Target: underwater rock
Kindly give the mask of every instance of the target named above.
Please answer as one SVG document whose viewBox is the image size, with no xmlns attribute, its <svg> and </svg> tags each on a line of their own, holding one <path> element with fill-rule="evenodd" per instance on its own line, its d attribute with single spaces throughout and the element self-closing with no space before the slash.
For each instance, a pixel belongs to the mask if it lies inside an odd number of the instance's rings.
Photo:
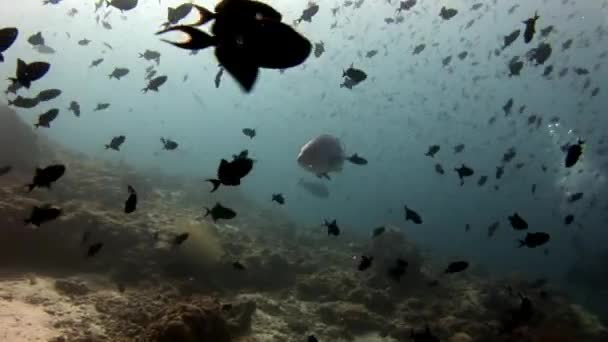
<svg viewBox="0 0 608 342">
<path fill-rule="evenodd" d="M 247 300 L 249 301 L 244 301 L 230 304 L 230 309 L 225 310 L 225 315 L 229 331 L 231 332 L 232 336 L 240 336 L 249 333 L 251 329 L 252 317 L 256 310 L 257 310 L 257 306 L 255 302 L 251 300 Z"/>
<path fill-rule="evenodd" d="M 83 283 L 75 280 L 65 279 L 59 279 L 55 281 L 54 286 L 58 293 L 69 296 L 80 296 L 88 294 L 91 290 Z"/>
<path fill-rule="evenodd" d="M 461 332 L 460 332 L 453 335 L 449 338 L 448 342 L 472 342 L 473 340 L 468 334 Z"/>
<path fill-rule="evenodd" d="M 232 341 L 226 321 L 221 317 L 221 309 L 217 304 L 210 300 L 206 301 L 204 300 L 189 304 L 180 303 L 170 307 L 158 315 L 155 321 L 148 328 L 148 337 L 147 341 L 164 342 L 172 342 L 176 341 L 193 342 L 199 341 L 228 342 Z"/>
<path fill-rule="evenodd" d="M 338 326 L 342 328 L 345 334 L 353 334 L 358 335 L 370 332 L 379 331 L 383 331 L 386 325 L 385 321 L 381 316 L 368 312 L 363 305 L 344 302 L 331 302 L 321 304 L 316 312 L 324 323 Z"/>
</svg>

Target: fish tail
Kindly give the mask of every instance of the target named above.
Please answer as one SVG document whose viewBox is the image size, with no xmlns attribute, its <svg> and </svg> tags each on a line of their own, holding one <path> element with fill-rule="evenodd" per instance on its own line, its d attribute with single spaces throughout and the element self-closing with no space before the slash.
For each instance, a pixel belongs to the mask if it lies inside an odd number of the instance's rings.
<svg viewBox="0 0 608 342">
<path fill-rule="evenodd" d="M 34 191 L 32 190 L 34 189 L 36 185 L 34 184 L 30 184 L 26 185 L 28 189 L 28 192 Z"/>
<path fill-rule="evenodd" d="M 207 217 L 210 213 L 211 212 L 209 208 L 205 207 L 204 206 L 205 212 L 204 217 Z"/>
<path fill-rule="evenodd" d="M 197 5 L 193 5 L 193 7 L 197 9 L 199 13 L 200 17 L 198 21 L 195 23 L 191 25 L 196 26 L 200 26 L 205 24 L 209 22 L 214 19 L 215 19 L 215 13 L 212 12 L 204 7 Z"/>
<path fill-rule="evenodd" d="M 144 56 L 144 54 L 140 53 L 139 54 L 139 58 L 143 58 Z M 164 23 L 163 25 L 167 25 L 168 27 L 168 23 Z"/>
<path fill-rule="evenodd" d="M 111 4 L 111 1 L 110 0 L 106 0 L 106 5 L 108 8 Z"/>
<path fill-rule="evenodd" d="M 40 127 L 42 125 L 38 124 L 34 124 L 34 126 L 36 129 Z"/>
<path fill-rule="evenodd" d="M 212 183 L 213 187 L 213 190 L 212 188 L 211 192 L 215 192 L 219 187 L 221 185 L 221 181 L 216 179 L 208 179 L 205 181 Z"/>
<path fill-rule="evenodd" d="M 111 146 L 109 145 L 105 145 L 105 149 L 110 149 Z"/>
<path fill-rule="evenodd" d="M 150 89 L 147 87 L 145 88 L 143 88 L 142 91 L 143 93 L 147 93 Z"/>
<path fill-rule="evenodd" d="M 4 57 L 0 52 L 0 62 L 4 62 Z"/>
</svg>

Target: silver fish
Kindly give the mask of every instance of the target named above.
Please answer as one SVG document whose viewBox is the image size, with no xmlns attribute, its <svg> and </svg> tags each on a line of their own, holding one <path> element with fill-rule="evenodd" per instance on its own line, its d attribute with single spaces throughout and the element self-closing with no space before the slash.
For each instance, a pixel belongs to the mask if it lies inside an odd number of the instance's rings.
<svg viewBox="0 0 608 342">
<path fill-rule="evenodd" d="M 298 164 L 303 168 L 319 177 L 323 177 L 329 179 L 328 173 L 341 171 L 346 157 L 345 156 L 342 146 L 338 138 L 327 134 L 323 134 L 307 142 L 301 149 L 297 159 Z"/>
</svg>

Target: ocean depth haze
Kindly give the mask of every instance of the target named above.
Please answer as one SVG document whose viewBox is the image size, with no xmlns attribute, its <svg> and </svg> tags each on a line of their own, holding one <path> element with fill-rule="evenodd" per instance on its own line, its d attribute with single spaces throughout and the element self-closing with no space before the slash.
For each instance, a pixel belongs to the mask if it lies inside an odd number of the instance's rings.
<svg viewBox="0 0 608 342">
<path fill-rule="evenodd" d="M 191 1 L 216 15 L 178 0 L 0 0 L 0 29 L 17 28 L 18 34 L 11 45 L 8 30 L 0 34 L 0 86 L 2 90 L 0 128 L 0 242 L 0 329 L 0 341 L 136 341 L 306 341 L 525 342 L 608 341 L 608 165 L 608 0 L 406 0 L 262 0 L 283 16 L 272 20 L 252 0 L 223 0 L 236 10 L 215 8 L 219 1 Z M 200 14 L 211 22 L 196 28 L 209 36 L 221 23 L 234 28 L 236 38 L 214 31 L 213 45 L 190 50 L 168 43 L 184 41 Z M 177 319 L 184 332 L 176 333 L 162 324 L 186 315 L 179 309 L 197 307 L 206 332 Z M 270 68 L 246 49 L 280 60 L 299 48 L 308 49 L 302 59 L 284 68 Z M 247 92 L 229 66 L 228 57 L 238 68 L 260 68 L 252 89 Z M 18 58 L 26 63 L 45 62 L 51 66 L 40 78 L 18 74 Z M 60 89 L 60 94 L 27 109 L 15 102 L 18 96 L 33 98 L 46 89 Z M 81 317 L 65 315 L 62 326 L 52 313 L 87 302 Z M 149 312 L 145 319 L 117 322 L 120 310 Z M 61 207 L 60 217 L 38 219 L 44 203 Z M 235 42 L 240 47 L 220 61 L 213 52 Z M 181 4 L 188 14 L 167 24 L 168 16 Z M 333 156 L 329 140 L 318 140 L 324 135 L 334 136 L 342 151 Z M 157 76 L 168 77 L 156 90 L 142 91 Z M 47 128 L 41 123 L 51 109 L 59 109 Z M 52 175 L 49 165 L 65 165 L 65 174 Z M 110 76 L 118 68 L 129 69 L 120 79 Z M 45 298 L 44 305 L 30 299 L 33 292 Z M 30 81 L 32 86 L 11 91 L 10 87 Z M 114 149 L 112 139 L 120 136 L 126 139 Z M 134 304 L 158 296 L 158 303 Z M 34 328 L 17 327 L 19 319 Z M 38 31 L 45 42 L 34 42 Z M 78 115 L 69 107 L 79 104 Z"/>
</svg>

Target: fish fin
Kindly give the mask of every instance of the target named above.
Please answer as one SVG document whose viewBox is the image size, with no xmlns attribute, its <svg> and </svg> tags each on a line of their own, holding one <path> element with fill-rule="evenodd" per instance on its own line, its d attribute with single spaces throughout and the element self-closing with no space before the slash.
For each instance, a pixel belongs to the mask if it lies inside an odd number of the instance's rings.
<svg viewBox="0 0 608 342">
<path fill-rule="evenodd" d="M 519 244 L 518 248 L 520 248 L 526 245 L 526 242 L 523 240 L 517 240 L 517 241 Z"/>
<path fill-rule="evenodd" d="M 195 23 L 190 25 L 195 26 L 200 26 L 205 24 L 211 21 L 216 18 L 215 13 L 214 13 L 204 7 L 197 5 L 193 4 L 193 7 L 198 10 L 199 14 L 199 20 Z"/>
<path fill-rule="evenodd" d="M 255 63 L 251 62 L 249 57 L 245 48 L 238 49 L 236 48 L 229 49 L 225 47 L 221 47 L 217 46 L 215 50 L 216 57 L 226 70 L 239 84 L 245 92 L 250 92 L 252 89 L 257 79 L 259 70 L 258 66 Z"/>
<path fill-rule="evenodd" d="M 139 58 L 143 58 L 144 56 L 144 54 L 140 53 L 139 54 Z M 167 25 L 168 27 L 168 23 L 166 23 Z M 164 23 L 163 25 L 165 25 Z"/>
<path fill-rule="evenodd" d="M 204 206 L 205 211 L 206 211 L 204 215 L 204 217 L 207 217 L 211 212 L 209 208 L 205 207 Z"/>
<path fill-rule="evenodd" d="M 127 185 L 128 189 L 128 192 L 131 194 L 136 194 L 136 192 L 134 188 L 130 185 Z"/>
<path fill-rule="evenodd" d="M 205 181 L 212 183 L 213 187 L 213 190 L 212 188 L 211 192 L 215 192 L 219 187 L 221 185 L 221 181 L 216 179 L 208 179 Z"/>
<path fill-rule="evenodd" d="M 180 48 L 190 50 L 198 50 L 207 48 L 211 46 L 215 45 L 215 38 L 208 34 L 193 27 L 181 25 L 179 25 L 162 30 L 156 33 L 157 35 L 172 31 L 179 31 L 185 33 L 188 37 L 187 41 L 181 42 L 173 42 L 168 40 L 162 39 L 163 41 L 173 45 Z"/>
</svg>

